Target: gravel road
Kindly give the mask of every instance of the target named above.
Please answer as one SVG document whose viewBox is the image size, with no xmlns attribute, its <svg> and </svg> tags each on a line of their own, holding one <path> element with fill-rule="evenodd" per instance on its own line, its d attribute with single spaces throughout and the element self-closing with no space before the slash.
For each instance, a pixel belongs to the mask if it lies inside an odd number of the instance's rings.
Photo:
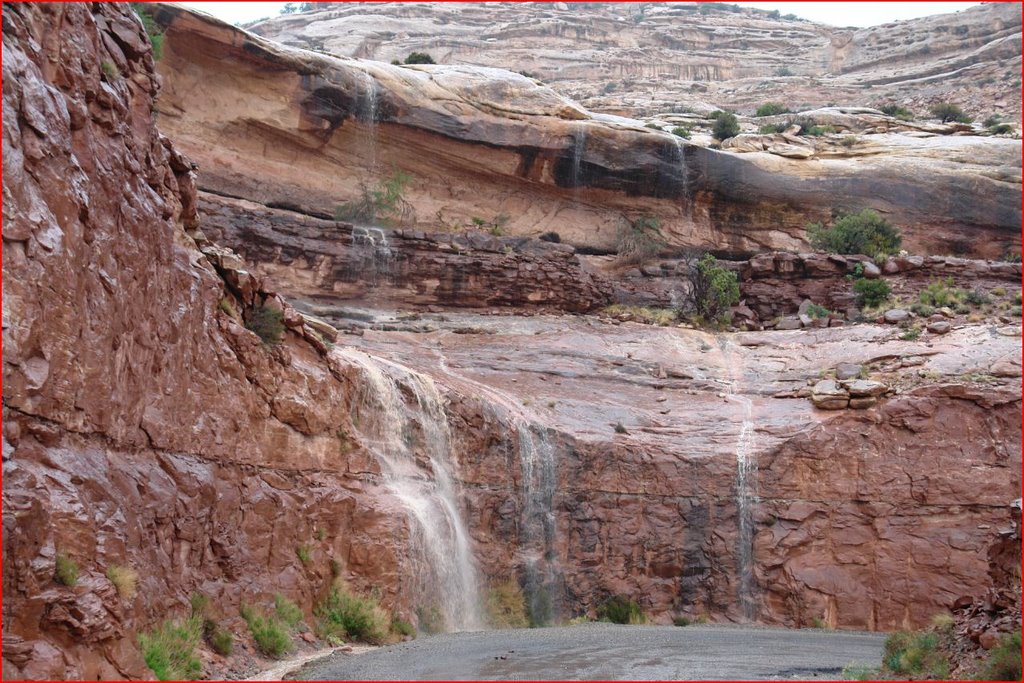
<svg viewBox="0 0 1024 683">
<path fill-rule="evenodd" d="M 738 679 L 778 680 L 791 679 L 841 679 L 842 668 L 848 665 L 877 666 L 880 661 L 885 634 L 843 631 L 801 630 L 727 626 L 622 626 L 595 623 L 564 627 L 444 634 L 386 647 L 361 655 L 337 654 L 297 671 L 293 678 L 301 680 L 400 680 L 479 679 L 490 680 L 563 679 L 583 680 L 606 679 L 636 680 L 695 679 L 705 680 Z"/>
</svg>

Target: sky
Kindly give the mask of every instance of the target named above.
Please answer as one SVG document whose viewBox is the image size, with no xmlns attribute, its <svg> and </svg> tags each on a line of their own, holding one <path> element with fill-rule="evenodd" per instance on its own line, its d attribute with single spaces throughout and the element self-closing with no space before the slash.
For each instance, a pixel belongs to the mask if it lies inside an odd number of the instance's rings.
<svg viewBox="0 0 1024 683">
<path fill-rule="evenodd" d="M 975 2 L 737 2 L 736 4 L 770 10 L 778 9 L 783 15 L 791 13 L 808 20 L 844 27 L 850 26 L 863 27 L 941 13 L 955 12 L 980 3 Z M 185 2 L 181 4 L 201 9 L 230 23 L 246 22 L 279 14 L 285 3 L 281 2 Z"/>
</svg>

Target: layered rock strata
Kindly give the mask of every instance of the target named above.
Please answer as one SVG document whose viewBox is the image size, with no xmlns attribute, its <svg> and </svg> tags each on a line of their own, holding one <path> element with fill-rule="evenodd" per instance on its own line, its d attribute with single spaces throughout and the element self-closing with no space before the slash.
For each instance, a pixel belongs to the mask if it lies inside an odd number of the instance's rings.
<svg viewBox="0 0 1024 683">
<path fill-rule="evenodd" d="M 1020 146 L 1012 140 L 966 136 L 923 139 L 892 134 L 845 155 L 822 154 L 811 159 L 789 158 L 768 152 L 729 153 L 698 146 L 630 119 L 591 113 L 529 78 L 497 69 L 463 66 L 401 66 L 342 58 L 283 46 L 182 8 L 160 5 L 155 17 L 166 30 L 165 55 L 159 66 L 165 85 L 160 104 L 160 124 L 202 168 L 202 188 L 272 206 L 290 206 L 310 213 L 333 215 L 335 207 L 360 195 L 360 185 L 371 188 L 399 169 L 414 176 L 403 197 L 416 211 L 411 223 L 423 229 L 508 216 L 507 232 L 535 236 L 552 230 L 574 245 L 615 251 L 628 221 L 647 216 L 659 219 L 662 233 L 671 246 L 700 246 L 743 257 L 765 249 L 799 250 L 805 246 L 805 225 L 812 221 L 828 221 L 836 211 L 874 207 L 903 228 L 906 246 L 913 251 L 998 258 L 1020 247 Z"/>
</svg>

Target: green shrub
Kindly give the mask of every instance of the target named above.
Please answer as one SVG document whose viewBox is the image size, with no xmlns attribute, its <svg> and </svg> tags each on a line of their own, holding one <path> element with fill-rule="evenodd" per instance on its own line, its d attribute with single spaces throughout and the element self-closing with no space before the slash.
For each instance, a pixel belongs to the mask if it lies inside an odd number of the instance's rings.
<svg viewBox="0 0 1024 683">
<path fill-rule="evenodd" d="M 674 625 L 680 627 L 684 627 L 689 626 L 692 622 L 688 617 L 684 616 L 673 616 L 672 621 Z"/>
<path fill-rule="evenodd" d="M 660 221 L 655 217 L 644 215 L 631 220 L 626 218 L 620 219 L 617 228 L 617 252 L 619 259 L 627 263 L 639 263 L 655 256 L 665 247 L 666 243 L 660 232 Z"/>
<path fill-rule="evenodd" d="M 248 309 L 245 316 L 245 327 L 258 335 L 263 343 L 268 346 L 273 346 L 281 343 L 284 331 L 283 311 L 264 304 Z"/>
<path fill-rule="evenodd" d="M 420 631 L 427 634 L 434 634 L 444 632 L 446 629 L 445 617 L 436 606 L 418 606 L 416 610 L 417 619 Z"/>
<path fill-rule="evenodd" d="M 227 656 L 231 654 L 233 647 L 234 636 L 231 632 L 211 619 L 206 619 L 203 624 L 204 637 L 214 651 L 223 656 Z"/>
<path fill-rule="evenodd" d="M 1003 287 L 995 287 L 990 290 L 991 296 L 1001 297 L 1006 294 L 1006 289 Z"/>
<path fill-rule="evenodd" d="M 517 581 L 511 579 L 491 585 L 487 595 L 486 610 L 490 625 L 496 628 L 525 628 L 529 626 L 526 603 L 522 590 Z"/>
<path fill-rule="evenodd" d="M 928 305 L 938 308 L 955 305 L 960 302 L 960 291 L 953 287 L 953 278 L 945 278 L 945 279 L 933 281 L 928 284 L 926 288 L 919 293 L 919 302 Z"/>
<path fill-rule="evenodd" d="M 606 315 L 618 318 L 623 316 L 627 316 L 636 322 L 661 326 L 670 326 L 678 321 L 677 313 L 673 309 L 614 304 L 605 308 L 601 312 Z"/>
<path fill-rule="evenodd" d="M 820 319 L 829 317 L 831 312 L 826 308 L 816 304 L 812 303 L 807 306 L 806 314 L 813 319 Z"/>
<path fill-rule="evenodd" d="M 689 302 L 697 315 L 707 322 L 718 321 L 730 307 L 739 302 L 740 294 L 736 273 L 719 266 L 714 256 L 706 252 L 699 260 L 690 263 L 687 276 L 690 284 Z"/>
<path fill-rule="evenodd" d="M 391 631 L 401 636 L 415 637 L 416 633 L 414 626 L 409 622 L 397 617 L 393 617 L 391 624 Z"/>
<path fill-rule="evenodd" d="M 293 644 L 287 625 L 275 617 L 263 614 L 251 606 L 243 603 L 240 609 L 240 614 L 247 623 L 258 649 L 264 654 L 273 658 L 280 658 L 290 650 Z"/>
<path fill-rule="evenodd" d="M 780 103 L 774 102 L 767 102 L 757 108 L 755 115 L 757 117 L 761 117 L 777 115 L 790 112 L 789 108 Z"/>
<path fill-rule="evenodd" d="M 920 336 L 922 331 L 920 327 L 915 325 L 908 328 L 900 335 L 899 339 L 906 341 L 913 341 L 917 340 Z"/>
<path fill-rule="evenodd" d="M 372 643 L 382 643 L 388 635 L 391 620 L 373 597 L 361 597 L 353 594 L 343 585 L 334 585 L 324 599 L 314 608 L 314 614 L 318 618 L 317 629 L 322 638 L 327 639 L 331 636 L 338 637 L 347 637 Z"/>
<path fill-rule="evenodd" d="M 784 123 L 779 123 L 777 124 L 766 124 L 759 127 L 758 132 L 763 135 L 783 133 L 788 127 L 788 124 Z"/>
<path fill-rule="evenodd" d="M 152 46 L 153 54 L 154 59 L 158 61 L 162 58 L 165 36 L 153 18 L 150 9 L 145 2 L 135 2 L 129 3 L 142 22 L 146 33 Z"/>
<path fill-rule="evenodd" d="M 855 146 L 859 141 L 858 137 L 854 135 L 847 135 L 840 140 L 839 144 L 847 148 L 851 148 Z"/>
<path fill-rule="evenodd" d="M 737 118 L 734 114 L 726 112 L 721 112 L 715 120 L 712 130 L 713 137 L 718 140 L 724 140 L 735 136 L 739 134 L 740 130 Z"/>
<path fill-rule="evenodd" d="M 131 600 L 135 595 L 138 576 L 137 572 L 133 568 L 116 565 L 110 565 L 106 572 L 106 576 L 114 586 L 118 594 L 122 599 Z"/>
<path fill-rule="evenodd" d="M 782 66 L 775 70 L 775 75 L 781 77 L 788 77 L 793 75 L 792 70 L 786 66 Z M 787 17 L 791 17 L 796 18 L 795 15 L 787 15 Z"/>
<path fill-rule="evenodd" d="M 58 553 L 56 557 L 55 566 L 55 581 L 69 587 L 75 586 L 77 582 L 79 570 L 76 562 L 63 553 Z"/>
<path fill-rule="evenodd" d="M 921 317 L 927 317 L 934 314 L 935 310 L 932 306 L 918 302 L 916 302 L 909 307 L 912 312 Z"/>
<path fill-rule="evenodd" d="M 274 598 L 275 610 L 277 617 L 285 623 L 290 628 L 294 629 L 298 624 L 302 622 L 304 616 L 302 610 L 294 603 L 281 594 L 275 594 Z"/>
<path fill-rule="evenodd" d="M 120 78 L 120 72 L 114 64 L 108 61 L 101 61 L 101 70 L 108 82 L 111 82 Z"/>
<path fill-rule="evenodd" d="M 403 197 L 414 177 L 396 168 L 389 177 L 381 180 L 372 188 L 361 186 L 360 196 L 335 208 L 335 216 L 336 220 L 387 225 L 401 225 L 408 221 L 413 213 L 412 207 Z"/>
<path fill-rule="evenodd" d="M 195 680 L 201 672 L 201 663 L 194 651 L 201 637 L 201 620 L 197 617 L 191 617 L 183 621 L 166 621 L 151 633 L 139 633 L 138 640 L 146 665 L 152 670 L 158 680 Z"/>
<path fill-rule="evenodd" d="M 1022 302 L 1022 293 L 1019 289 L 1017 292 L 1013 293 L 1011 299 L 1014 304 L 1020 305 Z"/>
<path fill-rule="evenodd" d="M 857 280 L 852 287 L 857 294 L 859 303 L 863 306 L 870 307 L 876 307 L 883 303 L 891 294 L 891 288 L 886 280 L 880 278 L 875 280 L 863 279 Z"/>
<path fill-rule="evenodd" d="M 597 608 L 597 615 L 599 620 L 619 624 L 629 624 L 633 625 L 646 623 L 647 619 L 641 607 L 634 601 L 623 596 L 613 596 Z"/>
<path fill-rule="evenodd" d="M 882 106 L 878 109 L 883 113 L 901 120 L 909 121 L 914 119 L 914 114 L 909 110 L 895 104 L 887 104 Z"/>
<path fill-rule="evenodd" d="M 311 549 L 309 544 L 301 544 L 295 548 L 296 555 L 303 565 L 308 565 L 311 561 Z"/>
<path fill-rule="evenodd" d="M 875 258 L 897 252 L 901 244 L 901 236 L 899 230 L 873 210 L 865 209 L 858 213 L 841 215 L 828 229 L 818 222 L 807 225 L 808 239 L 813 248 L 831 253 L 846 254 L 864 254 Z"/>
<path fill-rule="evenodd" d="M 691 126 L 679 126 L 675 127 L 671 130 L 671 133 L 679 137 L 686 139 L 691 139 Z"/>
<path fill-rule="evenodd" d="M 885 642 L 883 654 L 883 666 L 894 674 L 941 679 L 949 677 L 949 662 L 937 647 L 939 639 L 937 634 L 930 632 L 911 633 L 907 632 L 898 632 L 889 636 Z"/>
<path fill-rule="evenodd" d="M 407 64 L 437 64 L 429 54 L 421 52 L 412 52 L 405 58 L 404 63 Z"/>
<path fill-rule="evenodd" d="M 973 120 L 965 114 L 958 105 L 946 102 L 934 105 L 930 109 L 931 115 L 944 123 L 951 122 L 969 123 Z"/>
<path fill-rule="evenodd" d="M 1020 681 L 1022 677 L 1022 668 L 1021 653 L 1022 643 L 1021 632 L 1017 631 L 1002 636 L 995 647 L 991 650 L 979 673 L 978 680 L 1007 681 Z"/>
<path fill-rule="evenodd" d="M 964 293 L 962 298 L 964 303 L 976 306 L 981 306 L 992 303 L 991 297 L 980 289 L 973 289 Z M 991 292 L 995 294 L 996 289 Z"/>
</svg>

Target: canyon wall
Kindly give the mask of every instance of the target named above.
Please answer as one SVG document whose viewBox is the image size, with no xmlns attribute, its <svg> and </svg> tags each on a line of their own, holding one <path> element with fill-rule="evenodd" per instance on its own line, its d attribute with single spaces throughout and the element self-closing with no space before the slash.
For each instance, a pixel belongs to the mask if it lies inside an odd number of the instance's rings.
<svg viewBox="0 0 1024 683">
<path fill-rule="evenodd" d="M 552 230 L 572 245 L 616 251 L 625 221 L 655 216 L 670 247 L 700 246 L 733 256 L 747 256 L 766 249 L 803 250 L 807 222 L 829 220 L 836 211 L 874 207 L 903 229 L 905 246 L 912 251 L 999 258 L 1020 248 L 1020 144 L 1008 139 L 967 136 L 914 137 L 886 135 L 847 154 L 841 145 L 826 145 L 809 158 L 791 158 L 784 143 L 779 154 L 763 151 L 736 153 L 694 145 L 630 119 L 591 113 L 527 77 L 495 69 L 464 66 L 400 66 L 341 58 L 282 46 L 183 8 L 161 5 L 154 16 L 166 28 L 165 55 L 158 66 L 165 82 L 159 105 L 159 124 L 201 166 L 200 187 L 217 193 L 329 217 L 341 203 L 354 200 L 399 169 L 414 177 L 402 195 L 414 211 L 406 224 L 422 229 L 493 221 L 509 234 L 535 236 Z"/>
</svg>

